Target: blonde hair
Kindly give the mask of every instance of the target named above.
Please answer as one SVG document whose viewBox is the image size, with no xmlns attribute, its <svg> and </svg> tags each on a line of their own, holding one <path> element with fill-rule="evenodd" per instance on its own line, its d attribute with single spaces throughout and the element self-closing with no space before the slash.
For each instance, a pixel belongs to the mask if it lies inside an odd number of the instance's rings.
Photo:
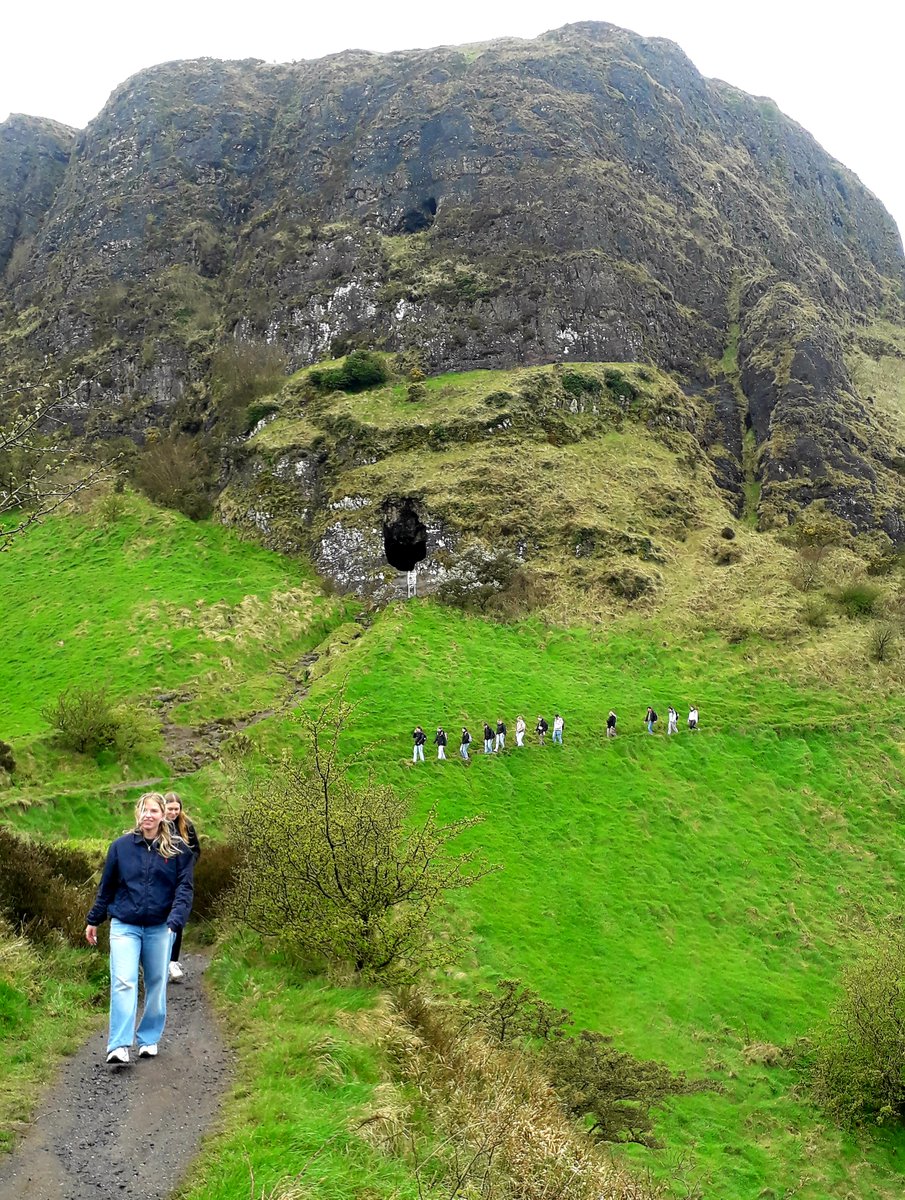
<svg viewBox="0 0 905 1200">
<path fill-rule="evenodd" d="M 175 857 L 181 853 L 187 848 L 182 838 L 174 835 L 171 830 L 165 815 L 166 803 L 163 795 L 156 792 L 148 792 L 140 796 L 135 808 L 135 832 L 142 832 L 140 823 L 149 802 L 157 803 L 161 811 L 161 819 L 157 836 L 158 851 L 163 858 L 168 859 Z"/>
<path fill-rule="evenodd" d="M 172 791 L 169 791 L 163 795 L 164 804 L 167 805 L 174 802 L 179 804 L 179 813 L 174 823 L 180 838 L 187 843 L 188 841 L 188 831 L 187 818 L 184 811 L 181 799 L 178 794 Z"/>
</svg>

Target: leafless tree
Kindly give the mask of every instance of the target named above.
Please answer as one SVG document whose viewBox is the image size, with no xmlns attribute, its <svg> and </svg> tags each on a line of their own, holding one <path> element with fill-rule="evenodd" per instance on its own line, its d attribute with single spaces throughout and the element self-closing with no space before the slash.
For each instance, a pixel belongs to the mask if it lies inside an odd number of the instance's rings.
<svg viewBox="0 0 905 1200">
<path fill-rule="evenodd" d="M 51 380 L 46 370 L 36 383 L 21 385 L 0 396 L 0 553 L 10 548 L 14 541 L 34 525 L 100 479 L 108 469 L 105 465 L 91 462 L 64 437 L 65 423 L 62 413 L 75 394 L 75 388 L 62 380 Z"/>
</svg>

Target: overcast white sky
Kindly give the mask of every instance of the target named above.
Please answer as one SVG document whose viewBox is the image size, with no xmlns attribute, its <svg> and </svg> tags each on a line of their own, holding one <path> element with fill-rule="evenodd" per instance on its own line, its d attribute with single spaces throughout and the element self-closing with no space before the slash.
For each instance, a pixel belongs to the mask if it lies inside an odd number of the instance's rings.
<svg viewBox="0 0 905 1200">
<path fill-rule="evenodd" d="M 905 43 L 905 4 L 900 0 L 863 0 L 859 3 L 835 3 L 831 0 L 750 0 L 744 3 L 708 0 L 454 0 L 373 0 L 369 3 L 280 3 L 275 0 L 180 0 L 138 3 L 134 0 L 47 0 L 42 4 L 18 1 L 4 12 L 0 48 L 0 121 L 11 111 L 49 117 L 82 127 L 98 112 L 114 87 L 136 71 L 163 61 L 204 56 L 285 61 L 316 57 L 351 47 L 381 51 L 476 41 L 501 36 L 532 37 L 573 20 L 607 20 L 646 35 L 676 40 L 704 75 L 720 77 L 754 94 L 771 96 L 788 115 L 810 130 L 829 152 L 853 169 L 905 228 L 905 158 L 903 144 L 902 54 Z"/>
</svg>

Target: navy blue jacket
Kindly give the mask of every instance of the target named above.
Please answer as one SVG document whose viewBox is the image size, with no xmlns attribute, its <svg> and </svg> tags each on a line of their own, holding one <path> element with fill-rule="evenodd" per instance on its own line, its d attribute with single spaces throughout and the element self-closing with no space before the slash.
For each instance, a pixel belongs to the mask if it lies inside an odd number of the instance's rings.
<svg viewBox="0 0 905 1200">
<path fill-rule="evenodd" d="M 177 932 L 185 926 L 192 906 L 194 857 L 188 848 L 168 860 L 160 855 L 156 842 L 148 842 L 141 833 L 131 832 L 117 839 L 110 845 L 96 898 L 87 918 L 87 924 L 97 926 L 110 915 L 127 924 L 142 926 L 166 925 Z"/>
</svg>

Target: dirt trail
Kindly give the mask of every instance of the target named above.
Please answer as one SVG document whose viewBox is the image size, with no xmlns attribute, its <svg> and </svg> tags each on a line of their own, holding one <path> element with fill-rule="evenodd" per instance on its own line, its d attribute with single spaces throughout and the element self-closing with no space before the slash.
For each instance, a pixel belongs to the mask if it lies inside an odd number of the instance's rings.
<svg viewBox="0 0 905 1200">
<path fill-rule="evenodd" d="M 158 1059 L 135 1061 L 129 1068 L 110 1068 L 103 1064 L 106 1030 L 93 1034 L 88 1043 L 63 1065 L 61 1076 L 41 1107 L 33 1126 L 10 1157 L 0 1161 L 0 1200 L 165 1200 L 177 1186 L 216 1114 L 230 1074 L 231 1063 L 203 989 L 201 976 L 207 961 L 199 955 L 185 955 L 186 981 L 169 987 L 167 1026 Z"/>
</svg>

